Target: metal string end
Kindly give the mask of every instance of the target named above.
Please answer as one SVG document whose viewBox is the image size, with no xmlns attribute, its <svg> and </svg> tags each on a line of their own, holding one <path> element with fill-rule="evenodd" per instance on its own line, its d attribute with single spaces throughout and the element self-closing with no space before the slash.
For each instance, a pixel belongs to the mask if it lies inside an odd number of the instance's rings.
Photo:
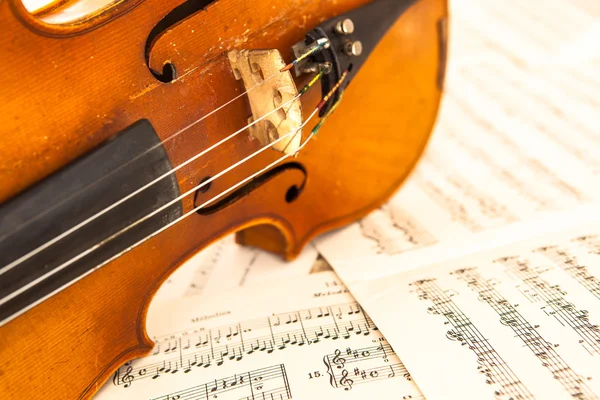
<svg viewBox="0 0 600 400">
<path fill-rule="evenodd" d="M 284 72 L 289 70 L 297 64 L 303 60 L 319 52 L 324 49 L 328 48 L 330 45 L 329 39 L 325 38 L 320 38 L 307 47 L 303 53 L 290 63 L 283 67 L 280 72 Z"/>
</svg>

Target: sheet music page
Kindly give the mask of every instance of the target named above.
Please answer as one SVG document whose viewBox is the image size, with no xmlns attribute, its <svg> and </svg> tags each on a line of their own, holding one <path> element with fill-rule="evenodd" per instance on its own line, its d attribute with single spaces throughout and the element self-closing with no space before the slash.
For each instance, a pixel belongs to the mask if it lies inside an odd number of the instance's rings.
<svg viewBox="0 0 600 400">
<path fill-rule="evenodd" d="M 598 213 L 594 223 L 521 242 L 439 264 L 355 284 L 353 292 L 385 334 L 427 399 L 600 399 L 600 238 L 600 227 Z"/>
<path fill-rule="evenodd" d="M 446 87 L 436 127 L 424 156 L 400 191 L 386 204 L 359 222 L 316 240 L 317 247 L 334 266 L 348 260 L 377 256 L 377 263 L 393 259 L 400 263 L 406 253 L 435 253 L 438 246 L 460 240 L 469 242 L 481 234 L 520 222 L 593 203 L 600 199 L 600 98 L 600 59 L 597 49 L 600 44 L 600 15 L 597 2 L 575 1 L 526 2 L 518 1 L 499 2 L 490 0 L 475 2 L 457 0 L 450 2 L 452 9 L 451 41 Z M 345 281 L 364 279 L 364 268 L 344 270 L 336 269 Z"/>
<path fill-rule="evenodd" d="M 392 348 L 333 272 L 323 272 L 300 279 L 288 280 L 273 285 L 241 288 L 219 295 L 186 297 L 153 305 L 148 317 L 148 330 L 156 345 L 151 355 L 128 363 L 121 367 L 97 394 L 96 399 L 154 399 L 158 400 L 223 399 L 251 399 L 270 400 L 327 398 L 361 399 L 366 396 L 383 397 L 393 392 L 396 399 L 423 399 L 421 394 Z"/>
<path fill-rule="evenodd" d="M 599 108 L 600 70 L 600 3 L 592 1 L 457 1 L 450 2 L 452 19 L 450 53 L 445 93 L 436 127 L 424 157 L 396 196 L 360 222 L 316 240 L 318 248 L 385 334 L 427 399 L 600 399 L 600 308 L 597 285 L 600 280 L 599 230 L 600 122 Z"/>
<path fill-rule="evenodd" d="M 319 255 L 313 245 L 309 244 L 295 260 L 288 262 L 277 256 L 254 248 L 246 247 L 236 244 L 234 236 L 231 235 L 209 246 L 194 256 L 173 273 L 160 289 L 153 300 L 153 304 L 183 297 L 204 294 L 208 295 L 222 293 L 223 291 L 257 283 L 266 283 L 307 276 L 315 265 Z"/>
<path fill-rule="evenodd" d="M 564 63 L 574 65 L 600 56 L 600 42 L 598 42 L 600 10 L 599 2 L 592 0 L 531 0 L 527 1 L 507 0 L 500 2 L 489 0 L 481 0 L 476 2 L 465 0 L 449 1 L 451 24 L 451 36 L 453 62 L 473 64 L 480 60 L 498 56 L 509 59 L 516 64 L 534 68 L 545 67 L 549 64 Z"/>
</svg>

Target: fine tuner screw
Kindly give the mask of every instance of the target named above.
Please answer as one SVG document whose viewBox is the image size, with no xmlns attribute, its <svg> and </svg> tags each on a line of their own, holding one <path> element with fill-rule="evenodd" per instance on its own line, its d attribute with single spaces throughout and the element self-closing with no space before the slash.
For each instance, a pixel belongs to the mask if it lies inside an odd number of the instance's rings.
<svg viewBox="0 0 600 400">
<path fill-rule="evenodd" d="M 362 53 L 363 47 L 362 49 L 362 44 L 360 41 L 356 40 L 357 41 L 349 42 L 344 46 L 344 50 L 347 55 L 354 56 L 360 56 Z"/>
<path fill-rule="evenodd" d="M 353 33 L 355 28 L 353 21 L 349 18 L 345 18 L 337 23 L 335 26 L 335 31 L 340 35 L 349 35 Z M 360 56 L 362 53 L 362 42 L 358 41 L 348 41 L 344 46 L 344 51 L 347 55 L 352 56 Z"/>
<path fill-rule="evenodd" d="M 348 18 L 338 22 L 335 27 L 335 30 L 338 34 L 343 35 L 349 35 L 353 33 L 354 31 L 354 24 L 352 20 Z"/>
</svg>

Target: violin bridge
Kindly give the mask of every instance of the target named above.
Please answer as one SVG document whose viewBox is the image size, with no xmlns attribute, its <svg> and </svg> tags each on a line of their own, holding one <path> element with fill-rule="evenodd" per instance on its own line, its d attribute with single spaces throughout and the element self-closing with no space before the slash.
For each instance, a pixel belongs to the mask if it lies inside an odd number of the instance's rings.
<svg viewBox="0 0 600 400">
<path fill-rule="evenodd" d="M 228 52 L 228 56 L 235 78 L 242 81 L 246 90 L 252 115 L 247 122 L 251 123 L 266 115 L 263 119 L 249 127 L 249 134 L 265 146 L 289 134 L 289 136 L 272 145 L 273 149 L 288 154 L 292 154 L 298 151 L 302 138 L 302 133 L 300 129 L 302 122 L 302 113 L 300 99 L 290 101 L 299 94 L 297 88 L 290 71 L 279 72 L 286 65 L 279 51 L 275 49 L 267 50 L 245 50 Z M 287 104 L 283 107 L 279 107 L 283 104 Z"/>
</svg>

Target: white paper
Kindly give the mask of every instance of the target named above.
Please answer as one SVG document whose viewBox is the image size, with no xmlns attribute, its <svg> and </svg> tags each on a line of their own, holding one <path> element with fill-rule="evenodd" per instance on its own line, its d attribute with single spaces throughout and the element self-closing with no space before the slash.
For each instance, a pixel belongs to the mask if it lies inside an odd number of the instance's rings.
<svg viewBox="0 0 600 400">
<path fill-rule="evenodd" d="M 316 240 L 317 249 L 334 265 L 350 260 L 378 255 L 378 262 L 394 259 L 395 255 L 419 251 L 459 240 L 471 241 L 482 233 L 538 217 L 600 201 L 600 101 L 597 94 L 600 90 L 600 59 L 592 50 L 600 41 L 598 6 L 592 2 L 501 2 L 486 0 L 474 3 L 458 0 L 451 3 L 452 21 L 450 53 L 446 88 L 436 126 L 426 152 L 407 181 L 387 204 L 359 222 Z M 338 270 L 345 281 L 363 279 L 362 272 Z M 583 52 L 590 57 L 566 56 L 566 49 Z"/>
<path fill-rule="evenodd" d="M 315 265 L 319 256 L 315 248 L 309 244 L 294 261 L 288 262 L 276 255 L 268 253 L 256 248 L 242 246 L 235 243 L 234 236 L 230 235 L 206 248 L 186 262 L 174 272 L 156 294 L 152 304 L 158 304 L 162 302 L 187 296 L 204 294 L 208 295 L 221 293 L 222 291 L 257 283 L 266 283 L 280 281 L 307 276 Z"/>
<path fill-rule="evenodd" d="M 397 399 L 421 399 L 421 395 L 405 368 L 371 320 L 332 272 L 323 272 L 303 278 L 266 286 L 243 288 L 216 296 L 191 296 L 154 306 L 148 317 L 148 331 L 156 343 L 153 354 L 123 365 L 97 394 L 96 399 L 234 399 L 265 399 L 363 398 L 367 396 L 383 397 L 392 392 Z"/>
<path fill-rule="evenodd" d="M 532 0 L 528 1 L 510 0 L 501 2 L 490 0 L 482 0 L 475 2 L 467 0 L 449 1 L 451 21 L 451 39 L 453 55 L 458 63 L 473 64 L 482 59 L 499 56 L 510 59 L 513 63 L 533 67 L 544 67 L 551 63 L 574 64 L 599 56 L 600 43 L 595 40 L 600 16 L 600 8 L 595 0 Z"/>
<path fill-rule="evenodd" d="M 438 264 L 355 284 L 353 291 L 387 337 L 428 399 L 573 399 L 600 399 L 600 257 L 600 227 L 595 224 L 537 238 L 489 251 Z"/>
<path fill-rule="evenodd" d="M 586 232 L 600 233 L 600 208 L 595 205 L 600 199 L 600 145 L 599 80 L 600 6 L 595 1 L 458 1 L 450 2 L 452 22 L 446 90 L 433 136 L 424 156 L 400 191 L 386 205 L 357 223 L 315 241 L 319 249 L 387 337 L 428 399 L 525 399 L 598 398 L 600 391 L 598 279 L 600 275 L 600 259 L 588 252 L 598 252 L 600 240 L 595 236 L 572 241 Z M 582 264 L 566 263 L 559 249 L 531 252 L 534 248 L 556 245 L 576 256 Z M 508 255 L 531 262 L 531 270 L 520 271 L 514 261 L 492 262 Z M 456 270 L 476 267 L 461 274 Z M 580 228 L 585 222 L 596 224 Z"/>
</svg>

